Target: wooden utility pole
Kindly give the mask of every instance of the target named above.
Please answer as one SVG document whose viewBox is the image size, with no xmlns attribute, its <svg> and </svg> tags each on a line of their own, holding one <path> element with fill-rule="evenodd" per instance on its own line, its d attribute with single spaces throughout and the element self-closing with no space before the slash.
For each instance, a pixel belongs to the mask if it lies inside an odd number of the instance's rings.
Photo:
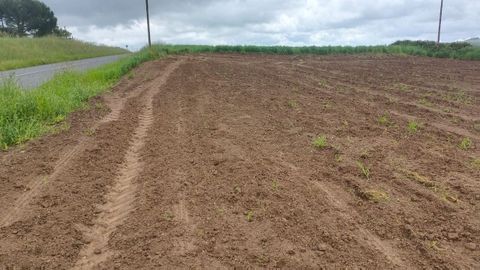
<svg viewBox="0 0 480 270">
<path fill-rule="evenodd" d="M 441 0 L 440 12 L 439 21 L 438 33 L 437 42 L 437 48 L 440 44 L 441 32 L 442 19 L 443 11 L 443 2 L 445 1 Z"/>
<path fill-rule="evenodd" d="M 150 27 L 149 10 L 149 0 L 146 0 L 146 8 L 147 20 L 148 36 L 148 42 L 150 48 L 151 46 L 151 38 Z"/>
</svg>

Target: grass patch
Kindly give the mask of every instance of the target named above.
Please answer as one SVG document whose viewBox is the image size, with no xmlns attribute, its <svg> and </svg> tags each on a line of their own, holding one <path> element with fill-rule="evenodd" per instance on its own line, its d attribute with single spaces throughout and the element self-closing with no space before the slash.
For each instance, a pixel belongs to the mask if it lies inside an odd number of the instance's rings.
<svg viewBox="0 0 480 270">
<path fill-rule="evenodd" d="M 474 98 L 466 93 L 464 90 L 458 89 L 451 89 L 455 92 L 451 93 L 449 93 L 444 96 L 444 100 L 462 104 L 466 105 L 473 104 Z"/>
<path fill-rule="evenodd" d="M 370 169 L 363 163 L 359 161 L 357 163 L 358 168 L 359 168 L 362 175 L 368 180 L 370 179 Z"/>
<path fill-rule="evenodd" d="M 288 107 L 294 109 L 298 107 L 298 103 L 294 100 L 289 100 L 287 103 Z"/>
<path fill-rule="evenodd" d="M 320 135 L 322 136 L 318 136 L 313 142 L 313 144 L 316 148 L 320 149 L 323 149 L 327 147 L 328 146 L 327 137 L 324 135 Z"/>
<path fill-rule="evenodd" d="M 448 201 L 454 203 L 458 202 L 458 198 L 455 196 L 451 195 L 449 191 L 444 186 L 439 183 L 432 181 L 426 177 L 421 175 L 416 172 L 405 170 L 404 173 L 408 179 L 409 179 L 423 186 L 428 188 L 440 196 L 443 200 Z"/>
<path fill-rule="evenodd" d="M 409 91 L 409 86 L 403 83 L 398 83 L 394 85 L 394 88 L 399 90 L 403 92 Z"/>
<path fill-rule="evenodd" d="M 417 102 L 421 105 L 428 107 L 432 107 L 434 106 L 433 103 L 426 98 L 424 98 L 426 97 L 422 98 Z"/>
<path fill-rule="evenodd" d="M 459 144 L 459 148 L 465 151 L 470 150 L 468 149 L 472 148 L 473 144 L 472 140 L 469 138 L 463 138 L 461 142 Z"/>
<path fill-rule="evenodd" d="M 165 212 L 163 216 L 164 220 L 168 221 L 172 221 L 175 217 L 173 213 L 169 212 Z"/>
<path fill-rule="evenodd" d="M 246 216 L 246 218 L 248 222 L 252 222 L 254 218 L 254 214 L 253 211 L 249 210 L 251 211 L 247 211 Z"/>
<path fill-rule="evenodd" d="M 119 48 L 97 45 L 80 41 L 53 37 L 31 38 L 22 38 L 0 37 L 0 71 L 38 65 L 89 58 L 111 55 L 128 53 L 129 51 Z"/>
<path fill-rule="evenodd" d="M 272 183 L 272 188 L 275 192 L 276 191 L 279 189 L 279 182 L 277 180 L 273 180 Z"/>
<path fill-rule="evenodd" d="M 473 168 L 479 170 L 480 170 L 480 158 L 472 158 L 471 162 L 470 162 Z"/>
<path fill-rule="evenodd" d="M 405 172 L 406 176 L 411 180 L 412 180 L 426 187 L 431 188 L 435 187 L 437 184 L 426 177 L 422 176 L 416 172 L 406 171 Z"/>
<path fill-rule="evenodd" d="M 318 84 L 319 86 L 323 88 L 327 88 L 328 86 L 327 81 L 323 79 L 319 81 Z"/>
<path fill-rule="evenodd" d="M 410 133 L 414 133 L 418 132 L 421 127 L 421 124 L 419 123 L 415 120 L 412 120 L 408 122 L 407 127 L 407 128 Z"/>
<path fill-rule="evenodd" d="M 360 191 L 360 197 L 366 200 L 376 203 L 385 202 L 390 200 L 390 199 L 389 195 L 385 192 L 380 190 L 370 189 L 364 191 Z"/>
<path fill-rule="evenodd" d="M 89 137 L 93 136 L 96 132 L 96 130 L 92 128 L 87 128 L 89 129 L 84 130 L 83 134 L 86 136 L 90 136 Z"/>
<path fill-rule="evenodd" d="M 68 114 L 78 109 L 85 108 L 88 100 L 106 90 L 132 69 L 141 63 L 159 56 L 159 54 L 145 50 L 113 63 L 84 73 L 68 72 L 56 75 L 54 79 L 30 91 L 25 91 L 19 87 L 11 80 L 7 80 L 0 87 L 0 149 L 6 149 L 10 146 L 20 144 L 43 134 L 55 131 Z"/>
<path fill-rule="evenodd" d="M 381 116 L 378 119 L 378 123 L 383 126 L 390 126 L 392 124 L 390 118 L 388 114 L 385 114 Z"/>
</svg>

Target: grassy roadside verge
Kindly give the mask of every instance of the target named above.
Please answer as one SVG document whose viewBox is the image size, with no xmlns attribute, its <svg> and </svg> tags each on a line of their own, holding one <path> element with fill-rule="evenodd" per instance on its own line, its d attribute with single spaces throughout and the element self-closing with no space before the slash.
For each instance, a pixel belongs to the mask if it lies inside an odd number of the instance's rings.
<svg viewBox="0 0 480 270">
<path fill-rule="evenodd" d="M 72 40 L 54 37 L 32 38 L 22 38 L 0 37 L 0 71 L 32 66 L 60 62 L 96 57 L 127 53 L 124 49 L 93 44 L 76 40 Z"/>
<path fill-rule="evenodd" d="M 85 73 L 73 72 L 68 72 L 57 75 L 50 81 L 37 88 L 26 92 L 10 80 L 0 86 L 0 149 L 4 150 L 13 145 L 17 145 L 46 133 L 54 131 L 64 120 L 68 114 L 85 106 L 90 97 L 96 96 L 110 87 L 133 68 L 146 61 L 158 58 L 159 54 L 147 49 L 123 59 Z"/>
</svg>

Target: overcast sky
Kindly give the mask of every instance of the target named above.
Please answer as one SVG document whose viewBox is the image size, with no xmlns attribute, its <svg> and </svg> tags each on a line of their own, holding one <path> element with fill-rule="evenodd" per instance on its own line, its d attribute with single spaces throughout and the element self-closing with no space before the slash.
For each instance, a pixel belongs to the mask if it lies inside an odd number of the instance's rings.
<svg viewBox="0 0 480 270">
<path fill-rule="evenodd" d="M 244 44 L 267 45 L 363 45 L 388 44 L 398 39 L 432 40 L 436 39 L 440 0 L 150 0 L 152 35 L 152 41 L 179 44 Z M 73 34 L 75 38 L 109 45 L 124 46 L 128 44 L 131 49 L 138 49 L 146 44 L 145 0 L 43 0 L 55 13 L 59 20 L 59 25 L 67 27 Z M 444 13 L 443 41 L 452 41 L 480 35 L 480 0 L 445 0 Z"/>
</svg>

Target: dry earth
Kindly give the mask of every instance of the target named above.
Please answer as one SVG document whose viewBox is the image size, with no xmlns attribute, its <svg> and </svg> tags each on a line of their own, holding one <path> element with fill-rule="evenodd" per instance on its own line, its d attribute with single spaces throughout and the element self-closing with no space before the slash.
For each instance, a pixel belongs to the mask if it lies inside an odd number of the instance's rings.
<svg viewBox="0 0 480 270">
<path fill-rule="evenodd" d="M 373 56 L 278 56 L 213 54 L 177 57 L 144 64 L 134 72 L 134 78 L 125 78 L 107 94 L 93 100 L 89 109 L 75 113 L 68 119 L 69 129 L 0 154 L 0 269 L 121 269 L 192 268 L 225 269 L 229 268 L 372 269 L 480 269 L 480 63 L 415 57 Z M 311 143 L 320 135 L 326 136 L 326 147 L 318 148 Z"/>
</svg>

